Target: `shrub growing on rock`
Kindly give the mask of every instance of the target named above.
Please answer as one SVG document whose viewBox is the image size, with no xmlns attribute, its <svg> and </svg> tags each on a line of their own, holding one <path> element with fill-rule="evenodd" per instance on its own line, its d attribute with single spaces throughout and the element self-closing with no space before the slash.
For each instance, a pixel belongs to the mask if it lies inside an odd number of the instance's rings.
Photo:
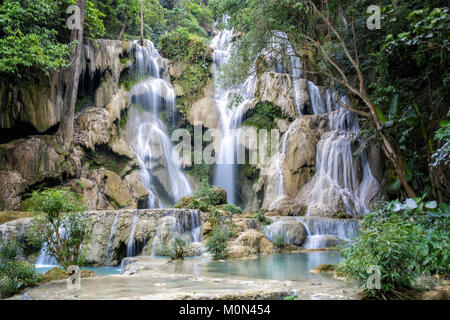
<svg viewBox="0 0 450 320">
<path fill-rule="evenodd" d="M 263 224 L 264 226 L 269 225 L 272 223 L 272 220 L 271 220 L 265 216 L 263 212 L 259 212 L 251 217 L 257 220 Z"/>
<path fill-rule="evenodd" d="M 18 260 L 21 250 L 20 246 L 15 242 L 9 240 L 0 250 L 0 298 L 6 298 L 15 294 L 27 287 L 35 286 L 44 278 L 36 272 L 33 265 L 25 261 Z"/>
<path fill-rule="evenodd" d="M 230 237 L 229 230 L 225 227 L 221 227 L 216 225 L 213 229 L 210 236 L 207 241 L 208 250 L 213 256 L 214 260 L 219 260 L 226 259 L 228 255 L 227 248 L 227 244 Z"/>
<path fill-rule="evenodd" d="M 399 290 L 400 289 L 413 287 L 417 276 L 437 274 L 447 277 L 450 271 L 449 256 L 449 242 L 450 236 L 449 221 L 450 207 L 442 202 L 438 207 L 435 201 L 426 203 L 419 199 L 407 199 L 404 204 L 397 201 L 389 202 L 376 211 L 368 214 L 363 218 L 360 237 L 353 240 L 348 247 L 341 249 L 345 262 L 339 267 L 338 272 L 348 278 L 356 281 L 364 290 L 365 297 L 387 298 L 392 297 L 403 297 Z M 381 272 L 380 290 L 370 288 L 367 281 L 373 273 L 368 272 L 370 266 L 377 266 Z"/>
<path fill-rule="evenodd" d="M 282 233 L 278 233 L 272 241 L 274 245 L 278 248 L 284 248 L 286 244 L 286 238 L 284 234 Z"/>
<path fill-rule="evenodd" d="M 235 205 L 231 204 L 226 204 L 222 206 L 222 209 L 227 211 L 233 214 L 242 214 L 243 210 Z"/>
<path fill-rule="evenodd" d="M 199 189 L 195 192 L 194 196 L 196 199 L 204 201 L 209 204 L 215 206 L 226 204 L 227 204 L 227 193 L 224 189 L 217 187 L 211 187 L 210 185 L 206 184 L 202 184 Z"/>
</svg>

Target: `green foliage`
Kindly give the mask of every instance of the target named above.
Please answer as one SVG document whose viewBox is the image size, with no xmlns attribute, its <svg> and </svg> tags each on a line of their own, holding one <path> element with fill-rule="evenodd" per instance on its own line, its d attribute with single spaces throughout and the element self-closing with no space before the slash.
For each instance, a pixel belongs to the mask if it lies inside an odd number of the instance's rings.
<svg viewBox="0 0 450 320">
<path fill-rule="evenodd" d="M 227 248 L 227 243 L 230 237 L 229 229 L 225 227 L 221 227 L 217 225 L 213 229 L 211 234 L 207 241 L 207 246 L 209 251 L 213 256 L 214 260 L 221 260 L 226 259 L 228 255 Z"/>
<path fill-rule="evenodd" d="M 255 127 L 258 129 L 265 129 L 270 130 L 276 128 L 274 120 L 277 118 L 284 118 L 283 114 L 280 108 L 269 103 L 258 103 L 255 107 L 247 112 L 243 120 L 243 125 L 250 125 Z"/>
<path fill-rule="evenodd" d="M 231 204 L 226 204 L 222 206 L 222 209 L 227 211 L 231 213 L 232 214 L 242 214 L 243 212 L 243 210 L 235 205 Z"/>
<path fill-rule="evenodd" d="M 0 248 L 0 298 L 6 298 L 15 294 L 18 293 L 25 288 L 34 286 L 40 282 L 43 277 L 36 273 L 33 265 L 25 261 L 18 260 L 21 250 L 20 246 L 15 241 L 9 241 Z"/>
<path fill-rule="evenodd" d="M 252 218 L 256 219 L 264 225 L 264 226 L 269 225 L 273 222 L 268 218 L 265 216 L 263 212 L 259 212 L 252 216 Z"/>
<path fill-rule="evenodd" d="M 286 239 L 284 234 L 282 233 L 278 233 L 272 241 L 274 245 L 278 248 L 284 248 L 286 244 Z"/>
<path fill-rule="evenodd" d="M 449 242 L 450 236 L 449 221 L 450 207 L 442 202 L 438 207 L 435 201 L 423 203 L 423 199 L 408 199 L 403 203 L 396 201 L 386 203 L 378 210 L 363 217 L 360 238 L 352 240 L 349 246 L 342 248 L 342 254 L 345 259 L 338 271 L 348 278 L 354 280 L 363 288 L 367 297 L 375 297 L 386 296 L 392 291 L 401 288 L 411 288 L 418 276 L 435 274 L 448 275 L 450 270 L 449 257 Z M 368 271 L 369 266 L 379 266 L 381 273 L 381 290 L 369 289 L 366 284 L 370 275 Z"/>
<path fill-rule="evenodd" d="M 199 210 L 203 212 L 208 212 L 214 209 L 213 208 L 213 207 L 209 205 L 206 201 L 197 199 L 194 197 L 184 197 L 179 200 L 178 201 L 174 207 L 180 209 L 192 209 Z"/>
<path fill-rule="evenodd" d="M 185 254 L 185 248 L 187 244 L 185 240 L 180 236 L 176 236 L 175 238 L 170 241 L 169 246 L 168 248 L 163 249 L 162 256 L 167 256 L 171 258 L 171 260 L 184 260 Z"/>
<path fill-rule="evenodd" d="M 215 187 L 211 187 L 209 184 L 203 183 L 198 189 L 193 196 L 197 199 L 205 202 L 210 205 L 215 206 L 221 205 L 227 203 L 227 198 L 226 191 L 220 188 Z"/>
<path fill-rule="evenodd" d="M 92 0 L 98 10 L 104 14 L 105 36 L 111 39 L 117 39 L 122 30 L 123 32 L 122 37 L 129 39 L 138 39 L 140 36 L 140 0 Z M 150 38 L 157 42 L 157 41 L 164 30 L 165 24 L 164 9 L 161 5 L 158 0 L 144 0 L 144 35 L 146 38 Z"/>
<path fill-rule="evenodd" d="M 85 241 L 89 240 L 89 234 L 88 230 L 90 222 L 80 211 L 84 210 L 81 198 L 76 194 L 66 189 L 47 189 L 40 192 L 36 191 L 31 195 L 32 211 L 36 212 L 30 232 L 28 236 L 30 242 L 36 244 L 47 243 L 46 248 L 48 254 L 56 259 L 61 266 L 66 269 L 71 265 L 83 265 L 83 257 L 81 253 L 81 246 Z"/>
<path fill-rule="evenodd" d="M 61 34 L 59 31 L 61 27 L 65 25 L 62 15 L 62 10 L 61 3 L 51 0 L 33 1 L 35 0 L 5 0 L 0 5 L 0 73 L 7 75 L 13 75 L 20 77 L 30 70 L 34 69 L 40 71 L 49 72 L 69 66 L 70 47 L 67 44 L 59 43 L 58 38 Z"/>
<path fill-rule="evenodd" d="M 167 26 L 168 30 L 171 31 L 180 28 L 184 29 L 193 36 L 204 38 L 208 36 L 207 30 L 212 30 L 213 19 L 212 14 L 208 7 L 201 1 L 191 0 L 180 0 L 172 10 L 166 12 Z"/>
<path fill-rule="evenodd" d="M 283 298 L 284 301 L 293 301 L 298 299 L 299 297 L 299 295 L 297 294 L 291 294 L 293 295 L 289 295 Z"/>
</svg>

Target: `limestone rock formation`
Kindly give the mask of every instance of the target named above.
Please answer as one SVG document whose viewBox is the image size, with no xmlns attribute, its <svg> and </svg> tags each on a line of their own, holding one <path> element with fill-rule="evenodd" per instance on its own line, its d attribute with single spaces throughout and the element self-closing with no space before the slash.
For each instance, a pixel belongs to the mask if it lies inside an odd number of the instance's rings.
<svg viewBox="0 0 450 320">
<path fill-rule="evenodd" d="M 301 246 L 304 242 L 307 235 L 306 230 L 303 224 L 293 217 L 273 217 L 274 221 L 273 223 L 269 225 L 264 227 L 263 231 L 267 238 L 272 241 L 279 235 L 283 235 L 285 240 L 286 244 L 297 246 Z"/>
<path fill-rule="evenodd" d="M 214 99 L 209 97 L 205 97 L 193 103 L 191 107 L 189 112 L 189 116 L 188 121 L 193 125 L 197 124 L 201 124 L 205 127 L 211 129 L 215 129 L 219 128 L 220 115 Z"/>
<path fill-rule="evenodd" d="M 228 249 L 229 258 L 233 259 L 252 256 L 259 253 L 264 254 L 268 254 L 273 253 L 275 249 L 273 245 L 262 233 L 257 231 L 253 229 L 247 229 L 238 236 L 231 244 Z"/>
<path fill-rule="evenodd" d="M 290 118 L 294 118 L 298 115 L 296 108 L 295 102 L 293 98 L 294 94 L 291 77 L 287 74 L 281 74 L 273 72 L 266 72 L 259 76 L 255 97 L 260 102 L 269 102 L 276 106 L 279 106 L 285 116 Z"/>
</svg>

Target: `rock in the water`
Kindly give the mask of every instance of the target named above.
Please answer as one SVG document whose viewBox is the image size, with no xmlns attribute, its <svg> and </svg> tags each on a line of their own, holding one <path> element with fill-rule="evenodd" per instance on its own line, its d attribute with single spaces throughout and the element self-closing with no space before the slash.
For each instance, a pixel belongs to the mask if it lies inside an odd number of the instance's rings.
<svg viewBox="0 0 450 320">
<path fill-rule="evenodd" d="M 301 246 L 304 242 L 306 238 L 307 234 L 304 225 L 292 217 L 279 217 L 275 222 L 269 225 L 264 227 L 264 233 L 270 241 L 274 241 L 278 235 L 282 234 L 286 243 L 290 245 Z"/>
<path fill-rule="evenodd" d="M 311 273 L 334 273 L 335 269 L 336 271 L 336 266 L 331 264 L 322 264 L 310 270 Z"/>
<path fill-rule="evenodd" d="M 272 243 L 266 239 L 266 238 L 262 233 L 257 231 L 253 229 L 248 229 L 243 232 L 234 240 L 229 248 L 229 258 L 240 258 L 245 257 L 252 256 L 258 253 L 264 254 L 268 254 L 273 253 L 275 249 Z"/>
</svg>

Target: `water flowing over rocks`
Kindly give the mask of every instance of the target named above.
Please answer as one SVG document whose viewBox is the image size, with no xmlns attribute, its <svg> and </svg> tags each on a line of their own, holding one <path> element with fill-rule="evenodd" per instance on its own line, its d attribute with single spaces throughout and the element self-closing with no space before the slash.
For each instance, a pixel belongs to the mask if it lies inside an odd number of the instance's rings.
<svg viewBox="0 0 450 320">
<path fill-rule="evenodd" d="M 128 93 L 118 85 L 122 71 L 128 68 L 129 64 L 125 58 L 129 56 L 131 46 L 129 41 L 98 40 L 86 42 L 83 54 L 80 82 L 80 91 L 92 96 L 92 105 L 82 107 L 74 120 L 74 148 L 70 154 L 62 153 L 51 135 L 37 135 L 12 141 L 0 146 L 0 173 L 2 180 L 0 187 L 0 210 L 18 210 L 27 190 L 37 186 L 56 185 L 76 185 L 81 183 L 89 188 L 78 191 L 87 195 L 86 203 L 89 209 L 99 209 L 127 207 L 136 207 L 138 202 L 143 200 L 149 196 L 142 192 L 142 183 L 133 178 L 133 172 L 138 166 L 135 154 L 130 150 L 120 134 L 120 122 L 128 106 Z M 63 89 L 65 85 L 66 70 L 51 76 L 47 85 L 45 77 L 40 81 L 50 89 L 39 88 L 39 99 L 27 99 L 36 88 L 24 86 L 13 101 L 3 99 L 0 118 L 9 112 L 7 108 L 15 108 L 16 101 L 22 101 L 21 110 L 32 110 L 37 116 L 27 111 L 25 116 L 15 112 L 15 117 L 8 116 L 11 123 L 2 125 L 1 128 L 15 130 L 14 123 L 18 121 L 32 125 L 36 130 L 31 134 L 46 133 L 49 128 L 59 123 L 62 104 Z M 119 175 L 121 188 L 106 188 L 101 180 L 106 174 L 92 169 L 89 158 L 91 154 L 97 156 L 100 149 L 110 154 L 108 162 L 113 166 L 122 167 L 124 170 L 114 172 Z M 110 196 L 113 189 L 120 191 L 127 190 L 130 199 L 110 200 L 122 196 L 117 194 Z M 6 184 L 9 178 L 14 180 L 14 184 Z M 109 190 L 108 195 L 100 193 L 101 190 Z M 46 100 L 45 106 L 39 101 Z M 113 173 L 106 173 L 109 178 Z M 104 163 L 95 165 L 104 166 Z M 2 97 L 4 92 L 0 90 Z"/>
</svg>

